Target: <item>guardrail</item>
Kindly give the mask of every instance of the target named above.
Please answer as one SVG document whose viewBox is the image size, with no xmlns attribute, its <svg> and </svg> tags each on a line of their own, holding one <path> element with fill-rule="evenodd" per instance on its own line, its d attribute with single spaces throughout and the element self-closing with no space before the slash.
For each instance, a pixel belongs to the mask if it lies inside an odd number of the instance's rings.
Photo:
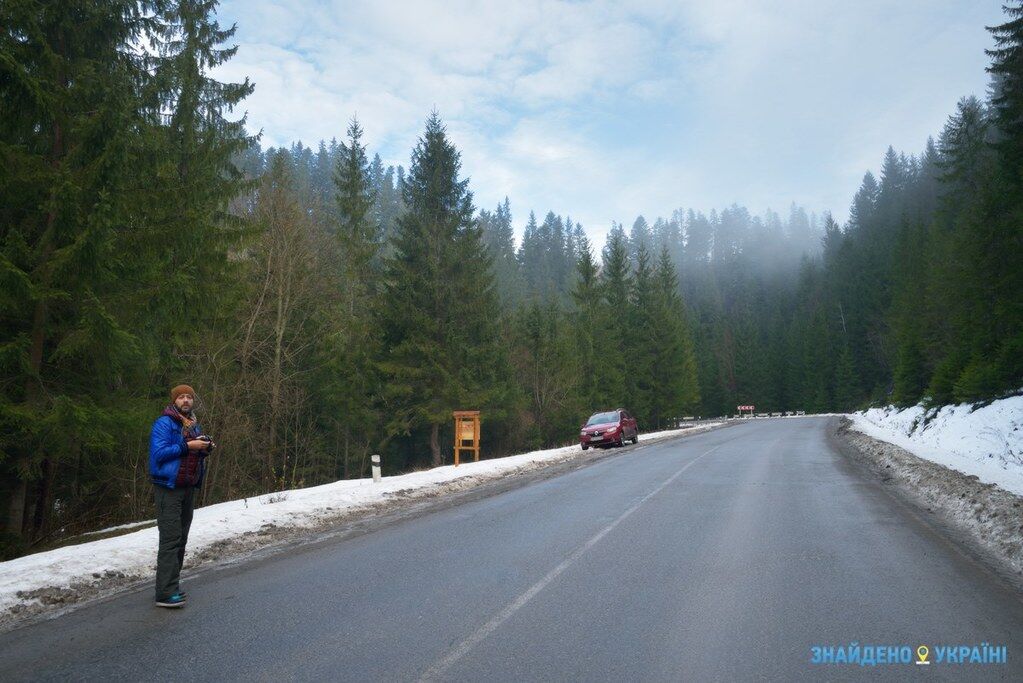
<svg viewBox="0 0 1023 683">
<path fill-rule="evenodd" d="M 787 417 L 802 416 L 806 415 L 806 411 L 801 410 L 797 411 L 786 411 L 766 412 L 751 414 L 736 414 L 724 416 L 724 419 L 737 420 Z"/>
</svg>

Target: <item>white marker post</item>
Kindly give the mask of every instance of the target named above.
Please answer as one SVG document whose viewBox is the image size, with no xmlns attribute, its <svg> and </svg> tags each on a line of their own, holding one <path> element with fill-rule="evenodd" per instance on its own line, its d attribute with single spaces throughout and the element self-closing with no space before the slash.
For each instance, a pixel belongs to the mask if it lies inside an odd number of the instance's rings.
<svg viewBox="0 0 1023 683">
<path fill-rule="evenodd" d="M 371 456 L 372 473 L 373 481 L 378 484 L 381 480 L 381 456 L 375 454 Z"/>
</svg>

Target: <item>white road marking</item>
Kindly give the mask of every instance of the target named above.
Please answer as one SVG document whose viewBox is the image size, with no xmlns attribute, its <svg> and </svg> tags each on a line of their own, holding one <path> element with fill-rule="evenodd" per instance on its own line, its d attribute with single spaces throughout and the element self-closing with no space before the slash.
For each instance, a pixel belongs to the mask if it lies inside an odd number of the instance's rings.
<svg viewBox="0 0 1023 683">
<path fill-rule="evenodd" d="M 486 623 L 435 663 L 421 675 L 419 681 L 429 681 L 441 675 L 478 645 L 535 596 L 552 582 L 580 557 L 650 499 L 670 484 L 695 463 L 719 448 L 720 443 L 687 463 L 675 473 L 574 551 L 545 576 L 520 595 Z"/>
</svg>

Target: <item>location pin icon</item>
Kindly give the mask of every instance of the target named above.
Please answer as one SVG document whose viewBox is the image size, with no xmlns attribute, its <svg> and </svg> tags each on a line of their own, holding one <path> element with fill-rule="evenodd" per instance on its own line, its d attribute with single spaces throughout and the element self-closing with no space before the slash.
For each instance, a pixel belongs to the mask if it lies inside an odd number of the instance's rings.
<svg viewBox="0 0 1023 683">
<path fill-rule="evenodd" d="M 927 661 L 929 654 L 929 649 L 926 645 L 922 645 L 917 648 L 917 652 L 919 663 L 928 663 Z"/>
</svg>

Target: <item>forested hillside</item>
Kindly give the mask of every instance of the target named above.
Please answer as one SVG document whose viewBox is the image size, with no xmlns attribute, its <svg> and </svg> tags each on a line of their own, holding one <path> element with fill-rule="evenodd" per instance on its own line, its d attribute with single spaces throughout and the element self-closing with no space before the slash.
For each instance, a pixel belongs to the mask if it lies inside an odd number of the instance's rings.
<svg viewBox="0 0 1023 683">
<path fill-rule="evenodd" d="M 758 216 L 738 205 L 614 223 L 600 248 L 590 240 L 609 226 L 580 226 L 567 207 L 479 206 L 439 114 L 424 112 L 425 128 L 405 167 L 386 166 L 363 142 L 359 121 L 337 121 L 338 141 L 265 150 L 238 114 L 254 84 L 217 82 L 210 70 L 233 57 L 232 30 L 218 26 L 212 0 L 33 2 L 14 0 L 0 4 L 0 497 L 4 554 L 23 552 L 78 531 L 152 516 L 147 466 L 147 432 L 175 383 L 188 382 L 199 391 L 199 417 L 218 443 L 202 493 L 203 503 L 366 474 L 369 454 L 382 452 L 387 473 L 450 461 L 452 409 L 481 409 L 485 458 L 573 440 L 579 423 L 595 410 L 627 406 L 649 431 L 685 415 L 723 416 L 749 402 L 764 410 L 846 411 L 873 403 L 981 401 L 1023 388 L 1023 11 L 1016 2 L 993 33 L 992 89 L 986 98 L 966 97 L 919 153 L 884 152 L 878 173 L 866 172 L 844 225 L 795 207 Z"/>
</svg>

